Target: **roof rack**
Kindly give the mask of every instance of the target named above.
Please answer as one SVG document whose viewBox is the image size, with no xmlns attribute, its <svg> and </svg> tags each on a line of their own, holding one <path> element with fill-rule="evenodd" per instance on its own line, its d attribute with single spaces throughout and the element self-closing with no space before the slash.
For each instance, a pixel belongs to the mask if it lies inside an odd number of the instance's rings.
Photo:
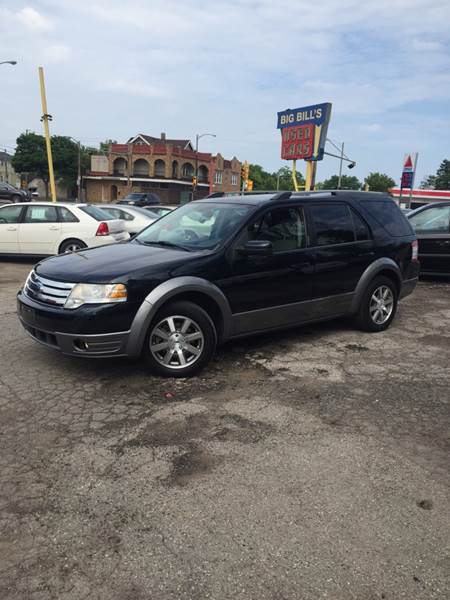
<svg viewBox="0 0 450 600">
<path fill-rule="evenodd" d="M 285 191 L 275 194 L 271 199 L 272 201 L 276 201 L 285 200 L 289 199 L 291 197 L 292 193 L 291 191 Z"/>
</svg>

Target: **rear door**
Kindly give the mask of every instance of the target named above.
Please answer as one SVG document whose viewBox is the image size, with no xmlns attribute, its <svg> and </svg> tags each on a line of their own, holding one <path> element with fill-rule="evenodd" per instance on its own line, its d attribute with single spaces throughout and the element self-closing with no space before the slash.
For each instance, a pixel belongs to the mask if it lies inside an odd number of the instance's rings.
<svg viewBox="0 0 450 600">
<path fill-rule="evenodd" d="M 414 228 L 419 241 L 419 260 L 421 264 L 421 270 L 425 272 L 434 273 L 450 274 L 450 205 L 445 206 L 430 206 L 413 215 L 409 219 L 410 223 Z"/>
<path fill-rule="evenodd" d="M 308 212 L 311 223 L 315 267 L 313 280 L 312 295 L 317 317 L 337 315 L 346 312 L 350 307 L 353 293 L 362 274 L 374 259 L 374 247 L 369 226 L 357 210 L 345 202 L 334 201 L 313 203 L 308 206 Z"/>
<path fill-rule="evenodd" d="M 23 205 L 19 204 L 7 205 L 0 208 L 0 253 L 20 253 L 18 233 L 21 216 L 24 209 Z"/>
<path fill-rule="evenodd" d="M 60 220 L 56 206 L 42 205 L 35 204 L 31 205 L 27 205 L 24 220 L 19 226 L 19 245 L 22 253 L 41 255 L 50 255 L 54 253 L 61 234 L 61 225 Z"/>
</svg>

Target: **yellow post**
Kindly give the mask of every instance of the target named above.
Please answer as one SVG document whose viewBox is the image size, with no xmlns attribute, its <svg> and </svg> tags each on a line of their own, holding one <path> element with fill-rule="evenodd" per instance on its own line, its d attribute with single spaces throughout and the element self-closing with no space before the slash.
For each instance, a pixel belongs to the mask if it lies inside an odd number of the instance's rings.
<svg viewBox="0 0 450 600">
<path fill-rule="evenodd" d="M 305 191 L 310 191 L 314 188 L 316 171 L 317 165 L 317 161 L 306 160 L 306 172 Z"/>
<path fill-rule="evenodd" d="M 295 158 L 292 162 L 292 179 L 294 187 L 294 189 L 297 193 L 299 191 L 298 180 L 297 182 L 296 171 L 296 161 Z"/>
<path fill-rule="evenodd" d="M 42 108 L 43 114 L 41 118 L 44 125 L 44 131 L 46 143 L 47 154 L 49 174 L 51 197 L 53 202 L 56 202 L 56 191 L 54 175 L 52 155 L 49 127 L 49 121 L 51 118 L 47 111 L 47 103 L 46 99 L 44 75 L 43 67 L 39 67 L 39 73 Z"/>
</svg>

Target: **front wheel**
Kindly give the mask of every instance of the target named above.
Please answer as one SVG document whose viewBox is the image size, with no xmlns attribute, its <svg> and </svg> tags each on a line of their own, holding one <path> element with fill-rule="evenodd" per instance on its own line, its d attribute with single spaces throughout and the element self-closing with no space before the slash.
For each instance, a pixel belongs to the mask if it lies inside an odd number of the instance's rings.
<svg viewBox="0 0 450 600">
<path fill-rule="evenodd" d="M 373 280 L 366 290 L 364 294 L 355 320 L 358 327 L 363 330 L 373 332 L 383 331 L 389 327 L 395 316 L 398 300 L 398 293 L 395 284 L 387 277 L 380 276 Z"/>
<path fill-rule="evenodd" d="M 148 331 L 145 342 L 144 351 L 144 357 L 153 371 L 167 377 L 187 377 L 193 375 L 199 371 L 208 363 L 215 351 L 217 337 L 215 327 L 208 313 L 196 304 L 186 301 L 174 301 L 161 309 L 157 314 Z"/>
</svg>

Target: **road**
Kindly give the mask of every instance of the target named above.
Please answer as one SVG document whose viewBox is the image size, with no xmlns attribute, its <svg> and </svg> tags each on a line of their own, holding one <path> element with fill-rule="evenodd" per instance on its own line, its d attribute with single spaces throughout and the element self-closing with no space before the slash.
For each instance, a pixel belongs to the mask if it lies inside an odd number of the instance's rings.
<svg viewBox="0 0 450 600">
<path fill-rule="evenodd" d="M 116 360 L 85 361 L 67 358 L 41 347 L 23 333 L 15 313 L 15 294 L 30 268 L 30 264 L 0 262 L 0 412 L 0 599 L 5 600 L 206 600 L 305 600 L 446 599 L 450 597 L 449 522 L 450 282 L 422 281 L 414 295 L 402 302 L 394 326 L 383 334 L 364 334 L 341 321 L 231 343 L 221 348 L 211 366 L 195 379 L 176 381 L 152 377 L 139 362 Z"/>
</svg>

